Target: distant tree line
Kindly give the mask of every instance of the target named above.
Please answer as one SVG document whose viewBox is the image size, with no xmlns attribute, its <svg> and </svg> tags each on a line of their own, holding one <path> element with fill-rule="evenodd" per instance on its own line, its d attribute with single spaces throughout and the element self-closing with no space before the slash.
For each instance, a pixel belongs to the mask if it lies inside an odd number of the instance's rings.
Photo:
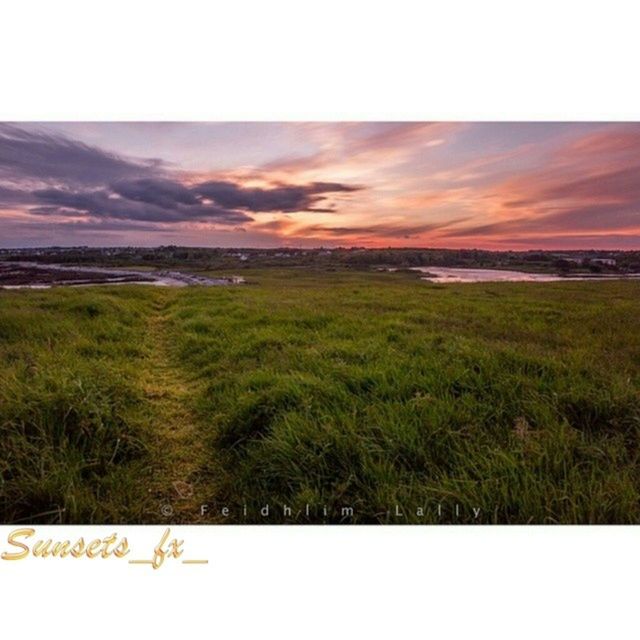
<svg viewBox="0 0 640 640">
<path fill-rule="evenodd" d="M 363 247 L 306 249 L 296 248 L 258 249 L 252 248 L 200 248 L 172 246 L 153 248 L 128 247 L 106 248 L 86 247 L 0 250 L 0 260 L 26 260 L 50 263 L 75 264 L 100 264 L 112 266 L 143 265 L 162 267 L 180 267 L 206 270 L 296 266 L 300 267 L 365 269 L 376 268 L 408 268 L 424 266 L 495 268 L 518 268 L 533 271 L 607 271 L 640 272 L 640 251 L 493 251 L 477 249 L 399 248 L 372 249 Z M 616 264 L 606 264 L 598 261 L 604 258 Z"/>
</svg>

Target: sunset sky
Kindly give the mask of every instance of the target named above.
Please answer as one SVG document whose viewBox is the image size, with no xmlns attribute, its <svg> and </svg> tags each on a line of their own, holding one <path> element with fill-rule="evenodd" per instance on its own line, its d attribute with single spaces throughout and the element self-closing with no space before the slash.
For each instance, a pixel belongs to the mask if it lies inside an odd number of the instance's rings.
<svg viewBox="0 0 640 640">
<path fill-rule="evenodd" d="M 0 124 L 0 247 L 164 245 L 263 247 L 297 246 L 435 247 L 507 249 L 562 249 L 601 248 L 640 249 L 640 123 L 359 123 L 82 123 Z"/>
</svg>

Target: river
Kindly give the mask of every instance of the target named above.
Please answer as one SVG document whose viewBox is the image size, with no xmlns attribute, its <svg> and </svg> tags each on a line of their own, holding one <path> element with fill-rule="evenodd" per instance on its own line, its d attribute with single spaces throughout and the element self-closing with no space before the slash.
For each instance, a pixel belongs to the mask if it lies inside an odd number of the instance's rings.
<svg viewBox="0 0 640 640">
<path fill-rule="evenodd" d="M 627 279 L 640 279 L 640 274 L 586 274 L 565 276 L 548 273 L 534 273 L 512 270 L 465 268 L 431 267 L 417 267 L 412 269 L 426 274 L 420 278 L 429 282 L 443 283 L 464 283 L 487 282 L 540 282 L 569 281 Z"/>
</svg>

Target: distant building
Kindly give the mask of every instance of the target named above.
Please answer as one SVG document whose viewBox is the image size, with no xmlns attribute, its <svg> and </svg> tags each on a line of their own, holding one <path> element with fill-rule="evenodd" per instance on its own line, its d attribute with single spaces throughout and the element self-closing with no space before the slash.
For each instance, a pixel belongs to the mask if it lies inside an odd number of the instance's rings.
<svg viewBox="0 0 640 640">
<path fill-rule="evenodd" d="M 589 263 L 596 264 L 607 266 L 616 266 L 617 262 L 616 263 L 616 259 L 610 258 L 591 258 Z"/>
<path fill-rule="evenodd" d="M 553 253 L 553 257 L 559 260 L 562 260 L 566 262 L 581 265 L 584 261 L 584 257 L 580 255 L 573 254 L 557 253 Z"/>
</svg>

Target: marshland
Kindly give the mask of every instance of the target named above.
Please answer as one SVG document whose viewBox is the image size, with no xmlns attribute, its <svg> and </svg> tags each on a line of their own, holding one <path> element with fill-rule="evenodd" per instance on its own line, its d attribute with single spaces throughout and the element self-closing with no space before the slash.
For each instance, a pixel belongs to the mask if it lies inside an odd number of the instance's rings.
<svg viewBox="0 0 640 640">
<path fill-rule="evenodd" d="M 483 523 L 626 523 L 640 520 L 640 282 L 633 280 L 533 282 L 438 283 L 421 280 L 419 272 L 248 266 L 242 270 L 243 286 L 154 287 L 131 284 L 0 291 L 0 516 L 3 522 L 90 523 L 247 522 L 239 516 L 221 519 L 215 505 L 243 506 L 256 515 L 267 502 L 276 508 L 270 522 L 396 523 L 392 510 L 398 504 L 409 522 L 443 522 L 434 505 L 460 505 L 461 522 L 475 522 L 474 509 L 481 509 Z M 328 515 L 304 516 L 305 504 L 326 505 Z M 198 272 L 213 279 L 228 278 L 233 272 L 218 269 Z M 304 515 L 294 520 L 281 516 L 283 504 Z M 353 517 L 342 518 L 342 506 L 353 506 Z M 414 517 L 418 506 L 427 505 L 426 517 Z M 199 505 L 212 505 L 204 515 Z"/>
</svg>

